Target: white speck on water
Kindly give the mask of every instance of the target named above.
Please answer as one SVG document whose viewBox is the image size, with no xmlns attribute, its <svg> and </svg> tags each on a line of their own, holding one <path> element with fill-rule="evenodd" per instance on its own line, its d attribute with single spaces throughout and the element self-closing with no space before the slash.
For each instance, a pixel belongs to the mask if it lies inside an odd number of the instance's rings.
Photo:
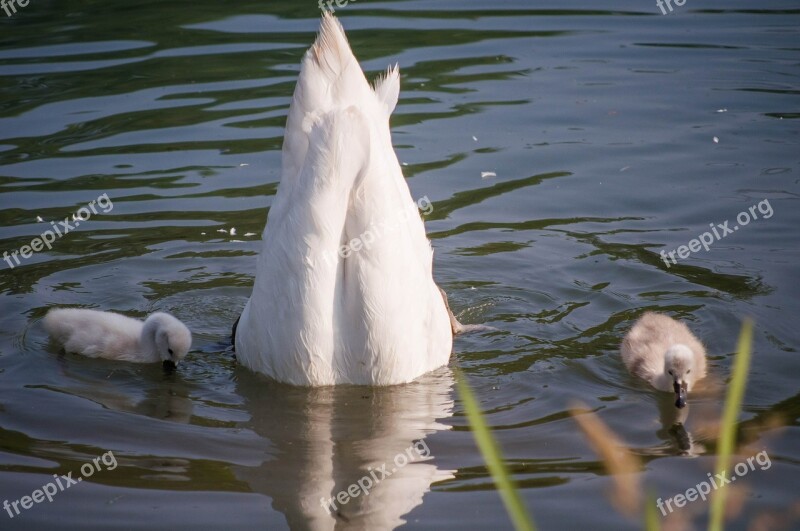
<svg viewBox="0 0 800 531">
<path fill-rule="evenodd" d="M 226 234 L 229 232 L 225 229 L 217 229 L 217 232 L 222 233 L 226 233 Z"/>
<path fill-rule="evenodd" d="M 407 162 L 403 162 L 402 165 L 403 166 L 408 166 L 408 163 Z"/>
<path fill-rule="evenodd" d="M 232 236 L 236 235 L 236 230 L 233 226 L 230 230 L 229 234 Z"/>
<path fill-rule="evenodd" d="M 199 233 L 202 235 L 206 235 L 206 233 L 204 232 Z"/>
<path fill-rule="evenodd" d="M 715 136 L 713 138 L 713 142 L 715 143 L 719 143 L 719 138 Z"/>
<path fill-rule="evenodd" d="M 244 241 L 242 240 L 237 239 L 233 239 L 229 241 L 234 242 L 240 243 Z"/>
<path fill-rule="evenodd" d="M 42 216 L 37 216 L 36 219 L 37 222 L 44 222 L 44 220 L 40 217 Z"/>
<path fill-rule="evenodd" d="M 241 163 L 240 162 L 239 167 L 245 167 L 250 165 L 247 163 Z"/>
<path fill-rule="evenodd" d="M 727 108 L 722 108 L 715 111 L 718 113 L 722 113 L 727 112 Z"/>
<path fill-rule="evenodd" d="M 244 234 L 245 237 L 249 237 L 256 236 L 256 233 L 252 232 L 248 232 Z"/>
<path fill-rule="evenodd" d="M 495 172 L 491 171 L 482 171 L 481 174 L 481 178 L 484 179 L 488 178 L 495 177 L 497 176 Z"/>
<path fill-rule="evenodd" d="M 618 171 L 623 172 L 629 169 L 630 167 L 631 166 L 626 166 L 622 168 Z"/>
<path fill-rule="evenodd" d="M 478 140 L 478 138 L 477 137 L 473 135 L 472 137 L 473 141 L 477 142 Z"/>
</svg>

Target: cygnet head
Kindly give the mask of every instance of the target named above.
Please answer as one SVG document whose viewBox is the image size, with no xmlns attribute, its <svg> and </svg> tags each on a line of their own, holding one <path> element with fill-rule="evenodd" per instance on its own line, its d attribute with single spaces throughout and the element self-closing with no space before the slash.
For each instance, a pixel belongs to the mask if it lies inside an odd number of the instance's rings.
<svg viewBox="0 0 800 531">
<path fill-rule="evenodd" d="M 166 369 L 174 369 L 181 359 L 185 357 L 191 346 L 191 334 L 189 330 L 181 321 L 169 314 L 159 312 L 151 315 L 145 320 L 143 334 L 153 334 L 153 340 L 156 351 Z"/>
<path fill-rule="evenodd" d="M 691 372 L 694 368 L 694 355 L 692 350 L 684 344 L 674 344 L 666 351 L 665 356 L 664 370 L 673 383 L 673 389 L 676 395 L 675 407 L 682 408 L 686 405 L 686 398 L 687 392 L 692 386 L 696 375 Z"/>
</svg>

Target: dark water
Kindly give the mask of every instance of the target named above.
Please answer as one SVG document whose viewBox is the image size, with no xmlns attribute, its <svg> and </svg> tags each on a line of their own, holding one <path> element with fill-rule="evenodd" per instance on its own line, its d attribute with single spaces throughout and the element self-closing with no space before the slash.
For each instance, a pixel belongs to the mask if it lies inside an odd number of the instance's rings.
<svg viewBox="0 0 800 531">
<path fill-rule="evenodd" d="M 742 317 L 757 321 L 754 358 L 740 426 L 744 457 L 765 450 L 772 465 L 751 471 L 737 483 L 741 511 L 731 529 L 745 529 L 769 516 L 783 522 L 798 500 L 800 449 L 798 376 L 798 177 L 800 170 L 800 10 L 793 1 L 688 1 L 665 16 L 653 2 L 358 1 L 337 10 L 363 66 L 371 75 L 398 61 L 403 75 L 401 98 L 391 126 L 412 194 L 435 202 L 427 227 L 435 249 L 435 275 L 462 320 L 499 329 L 457 338 L 452 364 L 464 368 L 540 528 L 639 528 L 613 508 L 607 495 L 613 482 L 567 412 L 577 402 L 596 411 L 644 461 L 639 480 L 656 496 L 669 498 L 704 480 L 715 459 L 716 441 L 708 425 L 718 414 Z M 226 345 L 230 326 L 248 298 L 265 217 L 279 179 L 282 127 L 302 54 L 314 37 L 320 12 L 314 2 L 121 2 L 33 0 L 10 18 L 0 11 L 0 249 L 10 254 L 93 200 L 106 206 L 45 250 L 0 271 L 0 500 L 14 501 L 104 455 L 90 477 L 12 518 L 0 509 L 0 529 L 242 528 L 293 529 L 507 528 L 510 524 L 465 422 L 449 368 L 407 386 L 301 390 L 268 382 L 236 366 Z M 140 317 L 164 309 L 184 320 L 194 332 L 194 349 L 176 375 L 153 367 L 61 356 L 48 344 L 39 321 L 49 307 L 59 304 L 113 310 Z M 710 349 L 710 374 L 704 391 L 691 399 L 685 433 L 674 430 L 669 396 L 656 395 L 627 376 L 616 352 L 620 338 L 643 309 L 657 309 L 686 320 Z M 397 471 L 331 517 L 320 504 L 384 464 Z M 741 211 L 750 223 L 668 267 L 658 253 L 678 249 L 727 219 L 732 229 Z M 681 521 L 705 525 L 708 503 L 697 500 L 672 514 Z M 398 456 L 413 456 L 414 463 L 397 468 Z"/>
</svg>

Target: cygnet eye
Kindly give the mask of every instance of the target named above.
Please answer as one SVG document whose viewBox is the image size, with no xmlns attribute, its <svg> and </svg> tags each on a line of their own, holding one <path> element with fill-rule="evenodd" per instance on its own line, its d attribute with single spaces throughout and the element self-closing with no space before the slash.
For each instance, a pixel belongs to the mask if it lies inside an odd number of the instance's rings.
<svg viewBox="0 0 800 531">
<path fill-rule="evenodd" d="M 691 373 L 691 369 L 688 369 L 687 371 L 687 375 L 689 373 Z"/>
<path fill-rule="evenodd" d="M 673 375 L 673 371 L 671 370 L 670 370 L 667 372 L 671 375 Z"/>
<path fill-rule="evenodd" d="M 168 352 L 171 356 L 172 355 L 174 354 L 173 350 L 170 348 L 169 347 Z"/>
</svg>

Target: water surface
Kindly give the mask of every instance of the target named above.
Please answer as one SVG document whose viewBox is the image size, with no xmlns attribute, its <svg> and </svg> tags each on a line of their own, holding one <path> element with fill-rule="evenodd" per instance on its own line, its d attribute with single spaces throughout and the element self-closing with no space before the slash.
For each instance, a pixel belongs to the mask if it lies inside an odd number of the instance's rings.
<svg viewBox="0 0 800 531">
<path fill-rule="evenodd" d="M 664 16 L 654 2 L 358 1 L 337 9 L 358 58 L 371 77 L 397 61 L 402 73 L 401 97 L 391 124 L 395 145 L 413 196 L 434 201 L 426 225 L 435 249 L 435 275 L 463 322 L 489 324 L 498 330 L 457 338 L 452 364 L 410 385 L 381 389 L 351 387 L 306 390 L 275 384 L 236 366 L 227 344 L 230 327 L 249 296 L 264 222 L 279 180 L 281 133 L 302 54 L 314 38 L 320 12 L 314 2 L 32 2 L 11 17 L 0 16 L 0 251 L 13 252 L 105 193 L 111 206 L 13 268 L 0 261 L 0 499 L 15 500 L 111 451 L 117 462 L 11 519 L 0 509 L 3 529 L 220 529 L 353 529 L 508 528 L 510 524 L 469 431 L 450 368 L 464 368 L 540 528 L 636 529 L 639 523 L 616 512 L 607 496 L 613 482 L 567 413 L 576 402 L 598 413 L 643 460 L 642 484 L 664 499 L 704 481 L 715 460 L 716 444 L 709 424 L 718 414 L 742 317 L 756 320 L 755 354 L 740 427 L 746 456 L 766 449 L 772 465 L 740 479 L 742 510 L 731 529 L 743 529 L 766 515 L 783 518 L 797 501 L 800 399 L 797 382 L 799 132 L 799 10 L 789 1 L 690 1 Z M 39 324 L 48 307 L 63 305 L 120 311 L 139 318 L 159 309 L 182 318 L 194 332 L 194 348 L 179 371 L 58 355 Z M 623 333 L 646 308 L 685 319 L 709 347 L 711 368 L 705 391 L 692 398 L 684 431 L 670 429 L 676 419 L 668 396 L 657 395 L 627 376 L 616 352 Z M 675 250 L 754 205 L 760 218 L 673 265 L 659 254 Z M 321 504 L 384 464 L 395 471 L 369 492 L 337 507 L 335 518 Z M 699 500 L 674 515 L 703 526 L 708 505 Z M 409 448 L 428 448 L 408 465 L 395 466 Z"/>
</svg>

